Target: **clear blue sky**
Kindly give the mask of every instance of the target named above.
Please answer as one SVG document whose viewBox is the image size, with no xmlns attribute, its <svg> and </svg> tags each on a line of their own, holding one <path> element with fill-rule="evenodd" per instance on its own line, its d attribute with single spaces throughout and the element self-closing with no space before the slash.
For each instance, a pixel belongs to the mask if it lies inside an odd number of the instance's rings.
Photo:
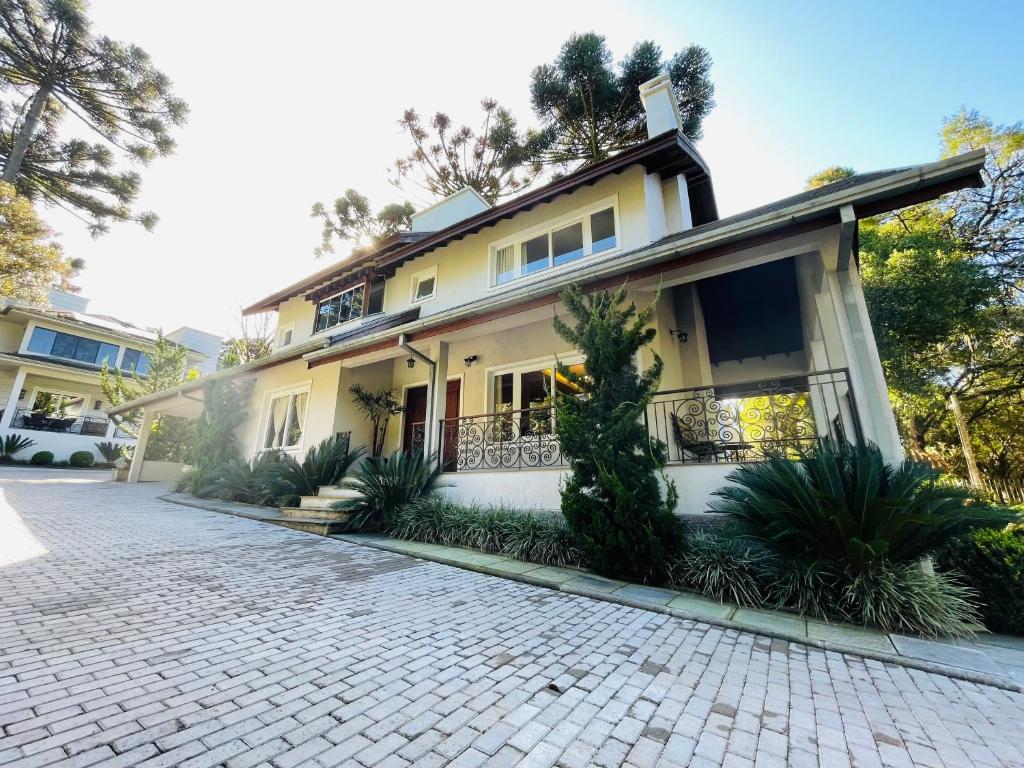
<svg viewBox="0 0 1024 768">
<path fill-rule="evenodd" d="M 234 332 L 238 307 L 324 266 L 310 255 L 319 231 L 307 214 L 313 201 L 331 199 L 352 186 L 368 194 L 377 206 L 403 197 L 425 205 L 423 194 L 403 194 L 387 184 L 387 168 L 407 147 L 395 123 L 407 105 L 426 113 L 443 108 L 456 120 L 476 125 L 479 99 L 494 96 L 529 125 L 528 76 L 535 64 L 551 60 L 569 33 L 593 30 L 606 34 L 617 57 L 639 39 L 653 38 L 669 53 L 692 41 L 711 51 L 718 106 L 707 121 L 700 148 L 711 167 L 722 214 L 733 213 L 799 191 L 807 176 L 827 165 L 841 164 L 867 170 L 935 159 L 941 120 L 966 105 L 1004 124 L 1024 119 L 1024 3 L 929 2 L 839 3 L 801 2 L 517 2 L 492 15 L 482 3 L 332 3 L 297 0 L 287 4 L 93 0 L 96 30 L 143 46 L 192 107 L 191 121 L 179 134 L 179 153 L 145 168 L 142 207 L 157 210 L 162 222 L 151 235 L 131 225 L 117 225 L 109 235 L 92 241 L 77 222 L 47 210 L 69 253 L 85 258 L 88 266 L 79 282 L 96 309 L 167 330 L 186 323 L 220 333 Z"/>
</svg>

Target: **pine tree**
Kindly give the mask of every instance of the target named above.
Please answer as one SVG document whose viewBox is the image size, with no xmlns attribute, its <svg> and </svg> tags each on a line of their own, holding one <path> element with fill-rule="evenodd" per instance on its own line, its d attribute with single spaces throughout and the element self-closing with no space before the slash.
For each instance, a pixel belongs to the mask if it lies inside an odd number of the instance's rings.
<svg viewBox="0 0 1024 768">
<path fill-rule="evenodd" d="M 653 365 L 645 371 L 636 371 L 637 353 L 652 341 L 657 331 L 647 326 L 654 312 L 654 304 L 638 311 L 635 303 L 626 304 L 625 286 L 614 292 L 601 291 L 584 296 L 579 287 L 571 286 L 563 292 L 561 299 L 577 323 L 572 327 L 556 317 L 553 324 L 557 333 L 585 355 L 585 375 L 577 376 L 560 363 L 558 373 L 573 382 L 581 394 L 557 393 L 556 420 L 562 455 L 569 460 L 572 474 L 562 489 L 562 513 L 583 547 L 591 565 L 598 573 L 644 582 L 662 580 L 667 565 L 682 548 L 682 527 L 674 513 L 677 497 L 675 486 L 670 481 L 663 496 L 658 474 L 666 460 L 666 445 L 649 437 L 643 423 L 644 411 L 658 388 L 663 363 L 656 354 Z"/>
</svg>

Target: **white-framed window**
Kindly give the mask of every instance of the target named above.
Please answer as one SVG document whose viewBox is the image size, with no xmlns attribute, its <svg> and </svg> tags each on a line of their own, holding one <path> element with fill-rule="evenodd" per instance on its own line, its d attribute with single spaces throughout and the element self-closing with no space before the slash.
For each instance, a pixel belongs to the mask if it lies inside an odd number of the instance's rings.
<svg viewBox="0 0 1024 768">
<path fill-rule="evenodd" d="M 317 305 L 314 334 L 361 316 L 363 307 L 365 284 L 360 284 L 321 301 Z"/>
<path fill-rule="evenodd" d="M 488 400 L 490 413 L 519 413 L 521 435 L 553 431 L 553 413 L 551 409 L 556 391 L 571 394 L 578 393 L 578 387 L 568 378 L 558 373 L 554 358 L 544 358 L 488 370 Z M 584 371 L 583 357 L 575 354 L 559 355 L 558 361 L 569 368 L 570 372 L 581 377 Z"/>
<path fill-rule="evenodd" d="M 437 265 L 413 274 L 411 280 L 411 292 L 410 303 L 414 304 L 430 300 L 434 298 L 436 294 L 437 272 Z"/>
<path fill-rule="evenodd" d="M 264 450 L 280 449 L 285 450 L 297 448 L 302 444 L 302 440 L 309 396 L 309 385 L 287 391 L 278 391 L 268 395 L 260 436 L 259 449 Z"/>
<path fill-rule="evenodd" d="M 35 389 L 32 394 L 31 401 L 31 413 L 63 418 L 78 417 L 82 415 L 87 405 L 86 396 L 65 391 L 42 389 Z"/>
<path fill-rule="evenodd" d="M 519 233 L 515 236 L 490 244 L 490 286 L 495 287 L 545 270 L 559 268 L 582 258 L 617 249 L 620 244 L 620 233 L 616 195 L 545 224 Z"/>
<path fill-rule="evenodd" d="M 283 348 L 288 346 L 292 343 L 294 328 L 294 322 L 278 328 L 278 339 L 277 348 Z"/>
</svg>

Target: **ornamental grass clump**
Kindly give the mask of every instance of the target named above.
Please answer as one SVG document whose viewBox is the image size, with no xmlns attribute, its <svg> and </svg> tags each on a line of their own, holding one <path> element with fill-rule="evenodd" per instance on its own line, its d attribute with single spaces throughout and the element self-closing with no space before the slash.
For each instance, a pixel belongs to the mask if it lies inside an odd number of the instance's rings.
<svg viewBox="0 0 1024 768">
<path fill-rule="evenodd" d="M 685 552 L 669 568 L 669 582 L 674 588 L 694 591 L 714 600 L 748 606 L 759 606 L 764 602 L 762 586 L 768 572 L 769 558 L 757 547 L 724 533 L 698 532 L 688 535 Z"/>
<path fill-rule="evenodd" d="M 730 484 L 717 491 L 711 510 L 732 515 L 743 537 L 768 549 L 783 565 L 778 569 L 787 578 L 775 581 L 768 598 L 776 605 L 879 627 L 929 634 L 963 634 L 976 617 L 971 609 L 971 594 L 947 574 L 930 572 L 921 562 L 957 536 L 980 528 L 1006 525 L 1008 513 L 976 502 L 968 491 L 938 483 L 938 473 L 926 464 L 906 461 L 897 466 L 886 465 L 876 445 L 842 445 L 824 440 L 818 448 L 796 462 L 779 458 L 740 467 L 729 475 Z"/>
</svg>

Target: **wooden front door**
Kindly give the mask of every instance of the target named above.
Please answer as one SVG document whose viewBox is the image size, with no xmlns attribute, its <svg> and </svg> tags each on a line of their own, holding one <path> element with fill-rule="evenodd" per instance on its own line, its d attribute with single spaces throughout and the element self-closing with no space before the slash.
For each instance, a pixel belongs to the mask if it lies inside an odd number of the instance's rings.
<svg viewBox="0 0 1024 768">
<path fill-rule="evenodd" d="M 459 411 L 461 388 L 461 378 L 447 381 L 446 395 L 445 420 L 443 435 L 443 471 L 455 471 L 457 463 L 458 429 L 459 423 L 456 419 L 460 415 Z"/>
<path fill-rule="evenodd" d="M 427 385 L 422 385 L 406 389 L 405 407 L 403 423 L 403 439 L 402 446 L 403 450 L 409 452 L 424 448 L 425 430 L 427 426 L 425 423 L 427 410 Z"/>
</svg>

